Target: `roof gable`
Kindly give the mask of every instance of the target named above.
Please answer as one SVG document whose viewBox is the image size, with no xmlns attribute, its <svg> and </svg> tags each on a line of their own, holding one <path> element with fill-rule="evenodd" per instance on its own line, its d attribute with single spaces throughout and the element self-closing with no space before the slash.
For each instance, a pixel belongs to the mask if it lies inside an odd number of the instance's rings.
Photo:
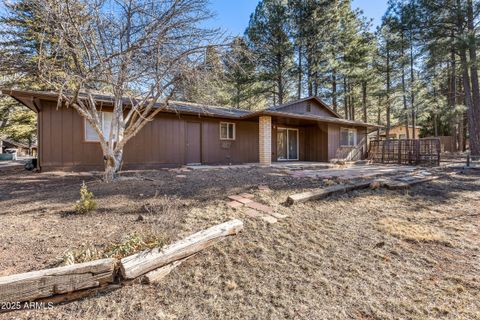
<svg viewBox="0 0 480 320">
<path fill-rule="evenodd" d="M 293 101 L 288 103 L 266 109 L 273 111 L 279 111 L 298 114 L 307 115 L 313 115 L 331 117 L 337 118 L 341 118 L 341 116 L 330 108 L 327 104 L 317 97 L 310 97 L 302 99 Z"/>
</svg>

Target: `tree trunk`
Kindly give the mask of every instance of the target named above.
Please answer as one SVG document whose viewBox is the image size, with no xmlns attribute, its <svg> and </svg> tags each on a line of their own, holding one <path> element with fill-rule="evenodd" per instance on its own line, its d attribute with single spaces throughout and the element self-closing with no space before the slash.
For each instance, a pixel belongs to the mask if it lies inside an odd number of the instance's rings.
<svg viewBox="0 0 480 320">
<path fill-rule="evenodd" d="M 470 61 L 470 72 L 472 104 L 472 114 L 473 118 L 472 121 L 475 122 L 475 125 L 470 132 L 470 140 L 472 143 L 472 136 L 474 136 L 474 140 L 478 145 L 471 146 L 471 151 L 473 155 L 480 155 L 480 146 L 478 143 L 480 142 L 479 121 L 480 119 L 480 89 L 478 77 L 478 71 L 476 47 L 477 46 L 475 34 L 475 30 L 473 12 L 473 7 L 472 0 L 467 0 L 467 15 L 468 43 L 468 49 Z"/>
<path fill-rule="evenodd" d="M 414 67 L 413 46 L 413 32 L 414 31 L 410 30 L 410 77 L 411 77 L 410 81 L 411 85 L 410 89 L 411 99 L 411 112 L 412 134 L 412 138 L 416 140 L 416 115 L 414 86 L 415 82 L 414 73 Z"/>
<path fill-rule="evenodd" d="M 336 69 L 333 69 L 332 74 L 332 101 L 333 109 L 336 113 L 337 111 L 337 81 Z"/>
<path fill-rule="evenodd" d="M 386 140 L 389 140 L 390 127 L 391 125 L 390 120 L 390 85 L 391 87 L 390 80 L 390 51 L 389 47 L 390 45 L 387 41 L 386 48 L 386 70 L 387 74 L 386 75 L 386 105 Z"/>
<path fill-rule="evenodd" d="M 401 65 L 402 71 L 402 75 L 401 79 L 402 83 L 402 94 L 403 100 L 405 128 L 406 130 L 406 139 L 409 139 L 409 128 L 408 113 L 407 96 L 406 92 L 405 73 L 405 56 L 404 35 L 404 31 L 402 27 L 401 32 L 401 52 L 402 60 Z"/>
<path fill-rule="evenodd" d="M 349 119 L 348 99 L 348 91 L 347 78 L 345 77 L 343 78 L 344 94 L 344 105 L 345 119 Z"/>
<path fill-rule="evenodd" d="M 349 87 L 349 91 L 351 94 L 349 95 L 350 113 L 350 119 L 354 121 L 355 119 L 355 102 L 353 92 L 352 84 L 350 84 Z"/>
<path fill-rule="evenodd" d="M 469 142 L 470 150 L 472 155 L 480 155 L 480 143 L 478 135 L 478 124 L 474 108 L 471 90 L 469 75 L 468 64 L 465 50 L 460 50 L 460 55 L 463 72 L 463 82 L 465 97 L 465 103 L 467 107 L 468 117 L 468 122 Z"/>
<path fill-rule="evenodd" d="M 363 80 L 365 81 L 362 81 L 362 100 L 363 118 L 363 122 L 367 123 L 368 122 L 367 115 L 367 81 Z"/>
<path fill-rule="evenodd" d="M 113 181 L 115 178 L 117 173 L 120 171 L 123 158 L 123 150 L 113 151 L 115 150 L 108 150 L 108 155 L 104 156 L 105 162 L 104 181 L 108 183 Z"/>
<path fill-rule="evenodd" d="M 298 82 L 297 86 L 298 86 L 297 90 L 298 90 L 297 94 L 297 98 L 301 100 L 302 88 L 302 47 L 301 45 L 298 45 L 298 57 L 299 61 L 298 66 Z"/>
</svg>

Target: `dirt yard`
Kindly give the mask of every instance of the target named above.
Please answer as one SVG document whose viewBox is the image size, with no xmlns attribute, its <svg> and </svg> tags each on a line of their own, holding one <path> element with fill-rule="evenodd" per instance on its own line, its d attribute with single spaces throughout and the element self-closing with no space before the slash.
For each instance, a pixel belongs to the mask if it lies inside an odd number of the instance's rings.
<svg viewBox="0 0 480 320">
<path fill-rule="evenodd" d="M 117 182 L 105 185 L 96 176 L 53 173 L 27 173 L 19 169 L 0 170 L 0 276 L 58 266 L 68 252 L 92 247 L 101 250 L 133 234 L 159 234 L 172 241 L 215 224 L 234 218 L 241 218 L 246 226 L 241 234 L 204 251 L 180 266 L 157 285 L 132 284 L 112 292 L 44 310 L 0 314 L 1 319 L 301 319 L 480 319 L 480 171 L 469 171 L 417 186 L 408 191 L 365 190 L 290 207 L 282 205 L 289 194 L 338 182 L 334 179 L 296 177 L 277 169 L 250 168 L 187 172 L 157 171 L 128 172 Z M 246 216 L 243 209 L 228 208 L 226 196 L 250 191 L 260 201 L 289 216 L 273 225 Z M 82 215 L 75 214 L 73 209 L 83 180 L 98 200 L 98 208 L 95 212 Z M 270 188 L 258 190 L 260 185 Z"/>
</svg>

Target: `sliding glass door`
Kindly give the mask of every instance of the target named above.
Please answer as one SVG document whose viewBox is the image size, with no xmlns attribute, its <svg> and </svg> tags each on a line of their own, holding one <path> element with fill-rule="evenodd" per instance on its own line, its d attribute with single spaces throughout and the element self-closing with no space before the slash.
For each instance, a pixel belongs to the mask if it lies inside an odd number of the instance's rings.
<svg viewBox="0 0 480 320">
<path fill-rule="evenodd" d="M 299 160 L 298 151 L 298 139 L 299 141 L 298 129 L 278 128 L 277 131 L 277 160 L 281 161 L 284 160 Z"/>
</svg>

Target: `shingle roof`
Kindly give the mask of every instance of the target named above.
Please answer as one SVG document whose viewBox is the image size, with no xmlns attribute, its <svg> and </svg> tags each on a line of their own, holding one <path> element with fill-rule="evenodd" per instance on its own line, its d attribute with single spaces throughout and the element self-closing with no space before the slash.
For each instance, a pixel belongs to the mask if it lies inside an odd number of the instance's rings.
<svg viewBox="0 0 480 320">
<path fill-rule="evenodd" d="M 247 118 L 264 115 L 269 116 L 276 116 L 280 117 L 301 119 L 331 123 L 347 125 L 353 126 L 374 127 L 382 127 L 377 125 L 365 123 L 360 121 L 349 120 L 340 118 L 323 116 L 319 115 L 310 115 L 279 111 L 266 109 L 266 110 L 253 113 L 243 118 Z"/>
<path fill-rule="evenodd" d="M 175 112 L 182 113 L 193 113 L 210 116 L 238 117 L 242 117 L 251 113 L 250 111 L 225 107 L 205 105 L 187 102 L 177 101 L 171 101 L 168 110 Z"/>
<path fill-rule="evenodd" d="M 356 121 L 343 119 L 318 98 L 314 97 L 310 97 L 285 104 L 279 106 L 271 107 L 261 111 L 251 111 L 226 107 L 206 105 L 188 102 L 176 101 L 170 101 L 168 108 L 160 103 L 156 103 L 158 107 L 163 107 L 165 112 L 184 114 L 225 118 L 242 120 L 243 119 L 249 119 L 264 115 L 301 119 L 356 126 L 373 127 L 379 127 L 381 126 Z M 317 115 L 303 114 L 280 111 L 283 107 L 310 99 L 314 99 L 320 103 L 338 117 L 330 117 Z M 20 98 L 33 97 L 55 101 L 58 97 L 58 93 L 45 91 L 44 92 L 19 90 L 1 89 L 1 93 L 12 96 L 24 104 L 25 100 Z M 105 103 L 113 103 L 113 96 L 99 93 L 95 93 L 94 96 L 97 101 Z M 125 98 L 125 103 L 131 103 L 133 100 Z"/>
</svg>

